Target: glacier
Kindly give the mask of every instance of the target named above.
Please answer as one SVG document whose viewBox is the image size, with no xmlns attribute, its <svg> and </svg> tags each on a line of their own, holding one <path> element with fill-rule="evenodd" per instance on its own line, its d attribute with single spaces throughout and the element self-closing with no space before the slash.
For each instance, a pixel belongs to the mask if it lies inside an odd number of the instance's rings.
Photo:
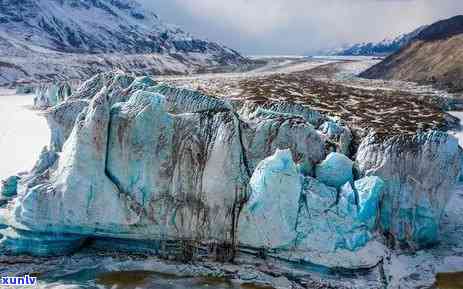
<svg viewBox="0 0 463 289">
<path fill-rule="evenodd" d="M 76 250 L 88 239 L 111 238 L 139 242 L 152 240 L 201 241 L 274 250 L 283 256 L 294 252 L 290 260 L 311 262 L 336 267 L 359 268 L 373 266 L 384 257 L 385 246 L 407 246 L 416 249 L 439 242 L 439 224 L 451 190 L 460 175 L 461 151 L 455 138 L 443 132 L 420 133 L 412 137 L 395 137 L 384 140 L 373 134 L 367 135 L 354 152 L 352 131 L 341 120 L 328 118 L 306 107 L 290 104 L 260 105 L 248 102 L 236 103 L 160 83 L 148 77 L 135 78 L 120 71 L 96 75 L 45 112 L 51 131 L 51 140 L 32 170 L 16 179 L 16 194 L 2 217 L 9 227 L 1 232 L 1 242 L 10 252 L 43 255 L 67 254 Z"/>
</svg>

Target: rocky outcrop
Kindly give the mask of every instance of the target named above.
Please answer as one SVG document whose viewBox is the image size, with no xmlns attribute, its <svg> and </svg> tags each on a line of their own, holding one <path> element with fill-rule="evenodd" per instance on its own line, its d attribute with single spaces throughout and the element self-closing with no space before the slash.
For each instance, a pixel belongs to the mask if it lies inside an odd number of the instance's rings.
<svg viewBox="0 0 463 289">
<path fill-rule="evenodd" d="M 357 153 L 356 161 L 361 175 L 377 175 L 387 182 L 381 204 L 381 227 L 384 233 L 398 245 L 404 245 L 414 248 L 434 244 L 439 241 L 439 226 L 443 211 L 459 176 L 461 155 L 457 140 L 445 133 L 435 132 L 418 134 L 414 136 L 399 136 L 380 142 L 373 134 L 366 138 L 362 143 Z"/>
<path fill-rule="evenodd" d="M 283 253 L 294 252 L 288 259 L 315 262 L 329 266 L 362 268 L 375 265 L 382 257 L 376 234 L 378 228 L 416 247 L 431 243 L 438 232 L 429 222 L 439 223 L 439 214 L 432 215 L 423 208 L 442 209 L 446 202 L 439 194 L 453 185 L 461 168 L 452 166 L 459 153 L 455 140 L 442 132 L 416 138 L 415 142 L 365 140 L 357 154 L 357 165 L 344 154 L 352 141 L 350 131 L 341 121 L 331 120 L 294 105 L 280 105 L 273 111 L 271 107 L 232 103 L 193 91 L 167 86 L 145 77 L 136 79 L 119 72 L 96 76 L 83 84 L 71 97 L 47 112 L 52 134 L 50 148 L 44 150 L 35 168 L 18 182 L 18 196 L 6 219 L 10 227 L 1 242 L 15 253 L 49 254 L 73 251 L 85 238 L 113 238 L 129 240 L 195 242 L 211 241 L 229 246 L 241 245 L 258 250 L 262 247 Z M 400 225 L 417 225 L 419 230 L 400 230 L 391 215 L 402 211 Z M 424 185 L 422 190 L 408 182 L 407 175 Z M 411 195 L 418 202 L 401 201 Z"/>
</svg>

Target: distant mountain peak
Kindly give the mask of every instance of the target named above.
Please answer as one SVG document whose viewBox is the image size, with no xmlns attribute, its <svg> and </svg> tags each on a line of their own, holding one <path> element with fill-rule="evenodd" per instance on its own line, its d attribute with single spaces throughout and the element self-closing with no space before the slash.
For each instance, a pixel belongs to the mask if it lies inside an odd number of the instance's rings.
<svg viewBox="0 0 463 289">
<path fill-rule="evenodd" d="M 391 54 L 405 46 L 409 43 L 423 31 L 428 26 L 422 26 L 415 30 L 410 33 L 402 34 L 394 38 L 386 38 L 379 42 L 364 42 L 350 45 L 346 45 L 346 46 L 340 49 L 335 49 L 331 54 L 343 56 L 383 56 Z"/>
</svg>

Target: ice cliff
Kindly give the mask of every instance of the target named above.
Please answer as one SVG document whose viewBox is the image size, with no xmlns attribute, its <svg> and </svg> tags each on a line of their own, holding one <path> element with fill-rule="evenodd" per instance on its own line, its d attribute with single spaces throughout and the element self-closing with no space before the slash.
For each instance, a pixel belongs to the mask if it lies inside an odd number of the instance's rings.
<svg viewBox="0 0 463 289">
<path fill-rule="evenodd" d="M 72 93 L 72 89 L 69 83 L 65 82 L 61 82 L 57 83 L 43 84 L 34 89 L 34 107 L 38 109 L 45 109 L 56 105 L 65 101 L 69 97 L 70 97 Z"/>
<path fill-rule="evenodd" d="M 382 230 L 395 245 L 406 245 L 413 248 L 434 244 L 439 240 L 439 226 L 444 209 L 459 176 L 460 170 L 461 157 L 457 139 L 444 133 L 438 132 L 425 133 L 412 136 L 397 136 L 381 142 L 375 135 L 370 135 L 364 139 L 360 146 L 356 157 L 359 171 L 361 175 L 378 175 L 386 181 L 386 188 L 382 197 L 380 226 Z"/>
<path fill-rule="evenodd" d="M 398 244 L 418 248 L 437 242 L 439 237 L 439 222 L 450 191 L 460 172 L 460 150 L 455 139 L 444 133 L 436 132 L 418 134 L 412 138 L 377 139 L 372 135 L 364 139 L 353 160 L 352 133 L 342 122 L 291 104 L 260 107 L 249 103 L 234 104 L 193 91 L 171 87 L 148 78 L 136 78 L 117 72 L 98 75 L 89 80 L 61 103 L 46 112 L 52 135 L 49 149 L 44 149 L 34 169 L 15 182 L 17 197 L 9 204 L 5 219 L 9 228 L 0 233 L 3 237 L 1 243 L 12 252 L 45 255 L 73 252 L 87 239 L 105 237 L 134 240 L 212 241 L 217 243 L 275 250 L 279 254 L 290 254 L 290 259 L 314 262 L 330 266 L 355 268 L 372 266 L 382 258 L 380 242 L 394 241 Z M 11 189 L 7 185 L 7 194 L 11 195 Z"/>
</svg>

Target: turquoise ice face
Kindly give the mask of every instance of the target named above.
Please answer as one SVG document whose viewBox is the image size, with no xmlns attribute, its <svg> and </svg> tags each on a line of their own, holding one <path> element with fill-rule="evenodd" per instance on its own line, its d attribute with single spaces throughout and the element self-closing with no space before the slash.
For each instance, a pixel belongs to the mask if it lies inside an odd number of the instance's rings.
<svg viewBox="0 0 463 289">
<path fill-rule="evenodd" d="M 355 189 L 358 194 L 358 208 L 357 221 L 366 224 L 370 230 L 373 230 L 376 224 L 376 219 L 379 214 L 379 210 L 380 202 L 383 192 L 385 188 L 385 183 L 381 178 L 374 176 L 369 176 L 354 182 L 355 186 Z"/>
<path fill-rule="evenodd" d="M 251 195 L 240 221 L 239 228 L 239 236 L 241 242 L 259 247 L 279 248 L 291 245 L 296 239 L 296 228 L 300 195 L 302 187 L 301 177 L 292 158 L 290 150 L 277 150 L 274 155 L 260 162 L 255 170 L 250 182 L 251 191 Z"/>
<path fill-rule="evenodd" d="M 316 246 L 322 251 L 329 252 L 333 252 L 339 249 L 343 249 L 351 251 L 356 251 L 362 248 L 371 240 L 375 227 L 379 213 L 379 203 L 383 188 L 383 182 L 380 178 L 374 177 L 368 177 L 351 184 L 348 183 L 340 190 L 339 197 L 336 189 L 325 185 L 319 181 L 311 178 L 305 178 L 303 201 L 302 208 L 298 228 L 301 246 L 309 248 Z M 361 201 L 357 203 L 360 198 Z"/>
</svg>

